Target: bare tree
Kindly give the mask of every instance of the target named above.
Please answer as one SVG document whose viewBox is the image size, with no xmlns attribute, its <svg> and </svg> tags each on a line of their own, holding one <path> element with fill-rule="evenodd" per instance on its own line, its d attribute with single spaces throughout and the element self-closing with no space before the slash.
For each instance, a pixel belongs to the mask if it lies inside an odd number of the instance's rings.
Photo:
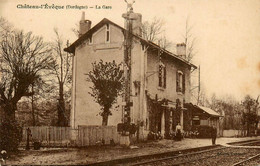
<svg viewBox="0 0 260 166">
<path fill-rule="evenodd" d="M 159 40 L 159 37 L 163 31 L 162 26 L 163 28 L 164 23 L 165 22 L 161 19 L 154 17 L 152 21 L 150 22 L 147 21 L 143 22 L 141 29 L 142 27 L 142 37 L 147 40 L 150 41 L 155 42 Z"/>
<path fill-rule="evenodd" d="M 33 36 L 31 32 L 25 33 L 21 31 L 17 31 L 11 32 L 7 31 L 4 36 L 0 42 L 0 71 L 1 75 L 0 86 L 0 104 L 3 109 L 3 121 L 6 126 L 10 126 L 6 128 L 6 130 L 15 131 L 14 123 L 16 123 L 15 118 L 15 113 L 17 109 L 17 104 L 19 100 L 23 97 L 27 97 L 32 95 L 34 92 L 30 91 L 30 87 L 37 79 L 41 78 L 43 74 L 49 70 L 51 65 L 53 65 L 53 61 L 50 55 L 50 50 L 45 42 L 44 44 L 42 37 Z M 18 145 L 16 141 L 10 141 L 18 139 L 14 133 L 16 132 L 10 132 L 9 131 L 10 135 L 6 135 L 4 140 L 6 148 L 12 150 L 16 149 Z"/>
<path fill-rule="evenodd" d="M 14 119 L 14 114 L 15 108 L 16 103 L 24 96 L 31 96 L 33 93 L 29 89 L 30 85 L 40 78 L 44 71 L 48 70 L 53 63 L 53 61 L 50 55 L 50 50 L 47 46 L 47 44 L 43 42 L 42 38 L 33 36 L 31 32 L 27 33 L 21 32 L 16 32 L 8 35 L 0 44 L 0 59 L 1 67 L 0 65 L 1 79 L 0 91 L 1 99 L 1 104 L 4 104 L 4 109 L 8 116 L 9 114 L 11 119 Z"/>
<path fill-rule="evenodd" d="M 194 57 L 196 54 L 195 47 L 195 43 L 196 39 L 193 34 L 192 32 L 193 26 L 190 25 L 190 22 L 189 17 L 187 17 L 185 27 L 185 32 L 183 36 L 185 44 L 186 44 L 186 60 L 190 62 L 191 62 Z"/>
<path fill-rule="evenodd" d="M 53 54 L 56 64 L 57 65 L 53 66 L 52 70 L 55 76 L 58 83 L 59 91 L 58 106 L 57 104 L 58 114 L 58 120 L 57 125 L 60 126 L 64 126 L 68 125 L 68 121 L 65 115 L 65 109 L 66 111 L 64 95 L 65 93 L 65 85 L 71 81 L 71 58 L 70 54 L 67 53 L 63 51 L 63 49 L 65 46 L 64 41 L 58 32 L 58 30 L 56 29 L 54 29 L 55 35 L 56 33 L 56 37 L 55 41 L 52 46 L 53 50 Z"/>
<path fill-rule="evenodd" d="M 79 37 L 80 32 L 79 31 L 79 24 L 77 23 L 76 22 L 75 26 L 76 27 L 71 29 L 72 31 L 76 36 L 77 37 Z"/>
<path fill-rule="evenodd" d="M 0 36 L 1 36 L 0 40 L 4 39 L 6 36 L 8 34 L 12 32 L 13 32 L 13 27 L 5 18 L 1 17 L 0 20 Z"/>
<path fill-rule="evenodd" d="M 49 73 L 47 74 L 45 74 L 45 78 L 44 79 L 40 78 L 36 80 L 32 84 L 30 87 L 30 89 L 33 94 L 29 97 L 30 99 L 29 101 L 31 105 L 31 124 L 29 125 L 35 126 L 39 124 L 39 116 L 40 116 L 45 113 L 42 111 L 40 111 L 38 102 L 40 102 L 40 103 L 44 101 L 50 100 L 51 92 L 53 93 L 53 87 L 52 82 L 50 83 L 46 83 L 49 81 L 48 79 L 50 75 Z"/>
<path fill-rule="evenodd" d="M 170 47 L 171 47 L 172 43 L 171 42 L 167 40 L 166 36 L 163 34 L 165 30 L 164 31 L 163 25 L 164 27 L 164 20 L 160 18 L 154 17 L 152 21 L 150 22 L 147 21 L 143 22 L 141 29 L 142 29 L 142 37 L 146 40 L 153 42 L 161 46 L 162 48 L 167 49 Z"/>
</svg>

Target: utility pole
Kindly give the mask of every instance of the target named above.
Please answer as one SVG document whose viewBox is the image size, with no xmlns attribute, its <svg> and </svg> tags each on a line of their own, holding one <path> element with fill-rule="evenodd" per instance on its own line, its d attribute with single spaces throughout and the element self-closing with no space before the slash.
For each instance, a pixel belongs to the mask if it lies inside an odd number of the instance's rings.
<svg viewBox="0 0 260 166">
<path fill-rule="evenodd" d="M 199 105 L 200 95 L 200 65 L 198 68 L 198 92 L 197 101 L 197 105 Z"/>
<path fill-rule="evenodd" d="M 131 18 L 130 14 L 133 13 L 133 9 L 132 6 L 135 1 L 134 1 L 131 3 L 130 3 L 125 0 L 125 1 L 127 4 L 127 13 L 122 15 L 125 20 L 126 28 L 126 30 L 124 34 L 124 70 L 125 80 L 124 99 L 125 105 L 123 108 L 123 123 L 125 127 L 124 131 L 123 132 L 124 135 L 128 135 L 131 122 L 131 108 L 132 104 L 131 99 L 131 94 L 132 90 L 131 85 L 132 80 L 131 79 L 131 60 L 132 40 L 133 37 L 132 32 L 132 24 L 133 18 Z"/>
</svg>

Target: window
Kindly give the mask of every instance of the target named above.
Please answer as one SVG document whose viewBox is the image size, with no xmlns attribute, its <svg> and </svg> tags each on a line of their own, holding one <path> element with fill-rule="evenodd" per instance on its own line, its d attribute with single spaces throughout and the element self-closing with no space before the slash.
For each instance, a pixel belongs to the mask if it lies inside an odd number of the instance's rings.
<svg viewBox="0 0 260 166">
<path fill-rule="evenodd" d="M 193 125 L 200 125 L 200 120 L 193 120 Z"/>
<path fill-rule="evenodd" d="M 200 125 L 200 120 L 199 116 L 194 116 L 193 119 L 192 124 L 195 125 Z"/>
<path fill-rule="evenodd" d="M 182 73 L 184 72 L 178 71 L 176 73 L 176 92 L 180 92 L 185 93 L 185 75 Z"/>
<path fill-rule="evenodd" d="M 109 24 L 106 24 L 106 42 L 109 42 L 110 40 L 110 29 Z"/>
<path fill-rule="evenodd" d="M 159 81 L 159 87 L 167 88 L 166 87 L 166 68 L 164 64 L 160 62 L 159 69 L 159 75 L 158 73 Z"/>
</svg>

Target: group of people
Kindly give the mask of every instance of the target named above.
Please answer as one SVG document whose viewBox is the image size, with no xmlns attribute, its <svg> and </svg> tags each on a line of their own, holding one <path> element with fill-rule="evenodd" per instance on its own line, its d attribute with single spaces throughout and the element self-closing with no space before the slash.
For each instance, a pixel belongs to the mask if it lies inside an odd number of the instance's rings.
<svg viewBox="0 0 260 166">
<path fill-rule="evenodd" d="M 182 131 L 182 127 L 179 122 L 176 127 L 175 133 L 175 137 L 177 141 L 181 141 L 182 137 L 183 139 Z M 217 133 L 217 129 L 215 125 L 213 125 L 211 129 L 211 133 L 212 145 L 215 145 L 216 143 Z M 199 131 L 195 131 L 196 136 L 198 136 L 199 133 L 197 132 Z"/>
</svg>

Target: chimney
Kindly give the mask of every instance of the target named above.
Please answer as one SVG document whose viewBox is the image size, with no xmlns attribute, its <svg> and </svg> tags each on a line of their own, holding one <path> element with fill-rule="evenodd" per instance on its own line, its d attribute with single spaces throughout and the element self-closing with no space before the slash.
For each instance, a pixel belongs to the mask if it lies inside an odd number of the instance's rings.
<svg viewBox="0 0 260 166">
<path fill-rule="evenodd" d="M 128 25 L 129 26 L 126 20 L 126 18 L 130 18 L 128 19 L 132 20 L 132 33 L 138 36 L 142 36 L 142 29 L 141 31 L 142 23 L 142 15 L 139 13 L 134 13 L 132 7 L 128 12 L 123 14 L 122 17 L 125 18 L 125 24 L 124 28 L 127 29 L 128 29 Z"/>
<path fill-rule="evenodd" d="M 186 44 L 184 43 L 180 43 L 176 45 L 176 47 L 177 55 L 183 58 L 184 59 L 186 59 Z"/>
<path fill-rule="evenodd" d="M 90 30 L 91 26 L 91 21 L 89 20 L 85 20 L 85 12 L 82 12 L 82 16 L 80 21 L 79 30 L 79 38 L 81 36 Z"/>
</svg>

